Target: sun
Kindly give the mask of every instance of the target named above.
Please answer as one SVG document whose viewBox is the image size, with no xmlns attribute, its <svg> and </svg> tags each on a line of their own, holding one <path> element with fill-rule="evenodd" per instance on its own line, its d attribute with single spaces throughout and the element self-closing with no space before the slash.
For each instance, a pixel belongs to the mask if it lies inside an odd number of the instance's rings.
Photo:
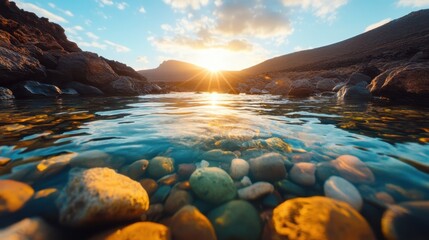
<svg viewBox="0 0 429 240">
<path fill-rule="evenodd" d="M 227 63 L 226 59 L 228 59 L 223 53 L 223 52 L 218 50 L 212 49 L 202 51 L 200 56 L 198 56 L 195 62 L 200 66 L 206 69 L 210 72 L 213 73 L 217 73 L 224 69 Z"/>
<path fill-rule="evenodd" d="M 217 73 L 222 70 L 218 67 L 220 66 L 212 65 L 207 66 L 203 67 L 210 72 L 213 73 Z"/>
</svg>

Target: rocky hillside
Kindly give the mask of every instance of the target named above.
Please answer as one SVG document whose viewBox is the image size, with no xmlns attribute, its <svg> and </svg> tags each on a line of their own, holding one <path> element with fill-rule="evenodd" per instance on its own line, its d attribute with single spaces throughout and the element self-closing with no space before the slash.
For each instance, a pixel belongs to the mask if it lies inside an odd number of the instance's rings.
<svg viewBox="0 0 429 240">
<path fill-rule="evenodd" d="M 407 60 L 420 51 L 429 52 L 429 9 L 415 12 L 375 29 L 338 43 L 314 49 L 294 53 L 267 60 L 259 64 L 244 70 L 246 72 L 252 74 L 257 74 L 269 72 L 288 71 L 308 71 L 323 70 L 351 66 L 356 64 L 371 63 L 381 65 L 389 62 L 407 59 Z"/>
<path fill-rule="evenodd" d="M 180 61 L 172 60 L 168 60 L 160 64 L 158 68 L 138 71 L 138 72 L 152 82 L 182 82 L 196 77 L 202 75 L 207 74 L 207 70 L 201 67 L 188 63 Z"/>
<path fill-rule="evenodd" d="M 15 3 L 7 0 L 0 0 L 0 99 L 39 97 L 56 97 L 62 95 L 82 96 L 95 95 L 135 95 L 160 90 L 131 68 L 124 64 L 103 58 L 94 53 L 84 52 L 74 43 L 68 40 L 62 27 L 49 21 L 45 18 L 39 18 L 33 13 L 27 12 L 18 8 Z"/>
</svg>

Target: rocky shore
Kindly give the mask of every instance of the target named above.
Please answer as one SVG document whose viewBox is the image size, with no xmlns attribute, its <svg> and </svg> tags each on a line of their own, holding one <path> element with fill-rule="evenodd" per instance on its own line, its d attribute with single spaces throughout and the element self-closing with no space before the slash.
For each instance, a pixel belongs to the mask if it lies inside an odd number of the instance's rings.
<svg viewBox="0 0 429 240">
<path fill-rule="evenodd" d="M 35 14 L 19 9 L 14 2 L 6 0 L 0 0 L 0 100 L 19 98 L 74 96 L 130 95 L 135 95 L 163 91 L 157 85 L 149 83 L 146 79 L 131 68 L 121 63 L 103 58 L 94 53 L 84 52 L 74 43 L 68 40 L 62 27 L 49 21 L 45 18 L 39 18 Z"/>
<path fill-rule="evenodd" d="M 415 198 L 404 189 L 391 185 L 390 189 L 378 189 L 374 187 L 375 181 L 384 174 L 382 169 L 371 168 L 357 157 L 350 155 L 343 155 L 315 162 L 317 157 L 308 152 L 293 148 L 281 139 L 275 137 L 239 143 L 229 151 L 224 149 L 212 149 L 184 162 L 179 163 L 172 157 L 162 156 L 134 161 L 116 159 L 101 151 L 62 154 L 35 162 L 15 163 L 3 159 L 1 164 L 11 172 L 0 177 L 0 239 L 145 239 L 149 240 L 188 239 L 243 239 L 362 239 L 426 239 L 429 205 L 427 201 L 402 201 Z M 50 183 L 46 186 L 40 185 L 41 181 Z M 414 197 L 420 194 L 413 191 Z"/>
</svg>

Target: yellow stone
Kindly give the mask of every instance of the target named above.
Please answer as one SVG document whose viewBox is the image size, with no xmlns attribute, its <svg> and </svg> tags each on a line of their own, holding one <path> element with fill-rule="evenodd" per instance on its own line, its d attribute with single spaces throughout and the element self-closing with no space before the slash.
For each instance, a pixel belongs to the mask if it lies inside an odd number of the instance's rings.
<svg viewBox="0 0 429 240">
<path fill-rule="evenodd" d="M 169 229 L 165 226 L 161 224 L 150 222 L 139 222 L 132 224 L 120 229 L 93 237 L 91 240 L 130 240 L 134 239 L 155 240 L 171 240 L 171 235 Z"/>
<path fill-rule="evenodd" d="M 272 218 L 276 237 L 274 239 L 315 240 L 342 240 L 346 239 L 351 240 L 371 240 L 375 238 L 366 220 L 354 209 L 349 205 L 343 202 L 324 197 L 312 197 L 308 198 L 297 198 L 286 201 L 274 209 Z"/>
<path fill-rule="evenodd" d="M 32 187 L 24 183 L 12 180 L 0 180 L 0 213 L 7 212 L 14 212 L 20 209 L 33 195 L 34 191 Z"/>
</svg>

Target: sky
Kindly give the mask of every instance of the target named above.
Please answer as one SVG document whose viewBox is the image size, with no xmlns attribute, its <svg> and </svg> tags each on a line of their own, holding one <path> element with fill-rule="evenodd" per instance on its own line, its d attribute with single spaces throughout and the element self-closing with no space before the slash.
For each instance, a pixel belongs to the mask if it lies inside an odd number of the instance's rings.
<svg viewBox="0 0 429 240">
<path fill-rule="evenodd" d="M 83 0 L 79 1 L 61 0 L 15 0 L 19 7 L 47 18 L 51 21 L 59 24 L 65 29 L 67 37 L 85 51 L 91 51 L 108 58 L 123 62 L 137 70 L 155 68 L 164 61 L 172 59 L 189 62 L 213 70 L 240 70 L 277 56 L 331 44 L 357 35 L 405 15 L 413 11 L 429 7 L 429 0 Z"/>
</svg>

